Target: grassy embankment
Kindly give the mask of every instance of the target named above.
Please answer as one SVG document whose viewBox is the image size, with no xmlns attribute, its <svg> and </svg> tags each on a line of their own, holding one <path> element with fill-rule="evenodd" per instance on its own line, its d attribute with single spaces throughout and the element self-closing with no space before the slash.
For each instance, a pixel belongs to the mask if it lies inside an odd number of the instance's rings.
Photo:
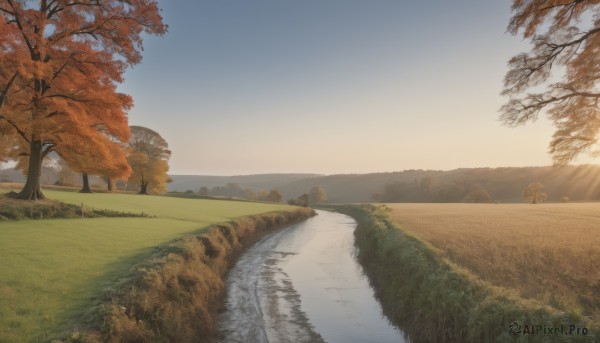
<svg viewBox="0 0 600 343">
<path fill-rule="evenodd" d="M 81 194 L 73 192 L 45 191 L 47 197 L 78 205 L 83 202 L 85 207 L 152 214 L 155 218 L 125 218 L 57 219 L 6 221 L 0 222 L 0 309 L 0 342 L 45 341 L 62 334 L 61 330 L 75 324 L 78 318 L 97 312 L 100 297 L 116 289 L 132 276 L 133 267 L 157 253 L 156 247 L 188 235 L 206 232 L 208 225 L 229 221 L 235 218 L 273 211 L 288 211 L 289 206 L 240 202 L 183 199 L 153 196 L 142 196 L 126 194 Z"/>
<path fill-rule="evenodd" d="M 355 235 L 360 249 L 359 259 L 364 266 L 389 318 L 409 333 L 413 341 L 448 342 L 531 341 L 600 341 L 599 303 L 600 271 L 597 263 L 600 259 L 600 204 L 494 205 L 450 204 L 399 204 L 388 207 L 347 207 L 340 210 L 354 216 L 360 223 Z M 561 328 L 561 334 L 524 335 L 525 325 L 537 325 Z M 570 325 L 588 329 L 588 335 L 566 335 Z M 514 321 L 521 326 L 521 334 L 514 336 L 510 333 L 510 326 Z"/>
</svg>

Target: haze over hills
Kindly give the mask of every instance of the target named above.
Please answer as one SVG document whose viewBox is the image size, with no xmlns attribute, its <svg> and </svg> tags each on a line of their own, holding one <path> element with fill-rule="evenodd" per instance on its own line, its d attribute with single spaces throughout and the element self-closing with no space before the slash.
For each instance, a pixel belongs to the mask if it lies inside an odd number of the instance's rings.
<svg viewBox="0 0 600 343">
<path fill-rule="evenodd" d="M 201 187 L 208 187 L 210 188 L 225 185 L 229 183 L 235 183 L 245 188 L 247 187 L 255 189 L 265 189 L 278 188 L 290 183 L 309 178 L 323 176 L 318 174 L 255 174 L 253 175 L 223 176 L 197 175 L 170 175 L 172 181 L 169 185 L 169 191 L 183 191 L 190 190 L 197 191 Z"/>
<path fill-rule="evenodd" d="M 572 201 L 600 201 L 600 165 L 579 165 L 579 166 L 541 167 L 473 168 L 464 168 L 446 171 L 426 170 L 407 170 L 399 172 L 356 174 L 321 175 L 315 174 L 268 174 L 237 176 L 189 176 L 171 175 L 173 181 L 169 186 L 169 191 L 197 191 L 202 187 L 224 186 L 228 183 L 235 183 L 244 188 L 251 188 L 256 190 L 278 188 L 285 199 L 293 198 L 307 192 L 314 186 L 320 186 L 326 191 L 330 202 L 338 203 L 353 202 L 372 202 L 374 193 L 390 193 L 387 201 L 402 202 L 462 202 L 471 190 L 483 188 L 488 192 L 492 201 L 505 202 L 522 202 L 522 190 L 530 183 L 536 181 L 543 183 L 548 197 L 547 201 L 559 201 L 566 196 Z"/>
<path fill-rule="evenodd" d="M 564 197 L 568 197 L 570 201 L 600 201 L 600 165 L 579 165 L 579 166 L 543 167 L 471 168 L 463 168 L 446 171 L 432 170 L 407 170 L 399 172 L 325 175 L 315 174 L 266 174 L 227 176 L 189 175 L 171 175 L 172 182 L 168 186 L 170 191 L 184 192 L 190 190 L 197 193 L 202 186 L 210 189 L 231 184 L 256 191 L 278 189 L 283 196 L 284 201 L 308 192 L 314 186 L 319 186 L 325 190 L 328 196 L 329 202 L 338 203 L 372 202 L 375 193 L 382 202 L 463 202 L 471 191 L 484 189 L 489 195 L 489 201 L 504 202 L 522 202 L 522 190 L 530 183 L 536 181 L 543 183 L 550 202 L 558 202 Z M 0 182 L 24 182 L 25 178 L 20 171 L 12 169 L 0 170 Z M 58 179 L 58 172 L 52 168 L 45 167 L 42 173 L 42 182 L 47 185 L 55 184 Z M 102 187 L 103 180 L 97 177 L 93 181 L 97 187 Z M 75 177 L 75 184 L 80 183 L 80 178 Z"/>
</svg>

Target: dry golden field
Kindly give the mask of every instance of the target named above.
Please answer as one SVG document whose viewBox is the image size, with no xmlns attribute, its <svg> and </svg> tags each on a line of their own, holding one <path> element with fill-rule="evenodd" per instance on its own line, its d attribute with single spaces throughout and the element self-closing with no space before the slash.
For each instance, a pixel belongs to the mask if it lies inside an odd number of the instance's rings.
<svg viewBox="0 0 600 343">
<path fill-rule="evenodd" d="M 392 210 L 391 216 L 398 226 L 435 247 L 446 259 L 477 277 L 494 285 L 518 292 L 525 299 L 536 299 L 559 309 L 572 310 L 593 318 L 597 323 L 600 319 L 600 203 L 553 204 L 387 204 Z"/>
</svg>

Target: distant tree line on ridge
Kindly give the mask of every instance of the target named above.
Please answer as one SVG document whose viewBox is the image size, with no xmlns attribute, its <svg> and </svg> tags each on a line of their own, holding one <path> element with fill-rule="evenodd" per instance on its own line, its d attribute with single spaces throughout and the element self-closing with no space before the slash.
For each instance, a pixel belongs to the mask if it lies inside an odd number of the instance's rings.
<svg viewBox="0 0 600 343">
<path fill-rule="evenodd" d="M 376 202 L 400 203 L 405 202 L 415 203 L 416 202 L 449 203 L 463 202 L 470 203 L 497 203 L 498 201 L 493 198 L 491 194 L 485 186 L 479 183 L 470 182 L 466 179 L 450 181 L 443 181 L 430 177 L 424 177 L 426 178 L 416 179 L 412 183 L 401 181 L 386 183 L 383 188 L 383 192 L 373 193 L 372 200 Z M 530 183 L 524 188 L 520 190 L 515 190 L 516 194 L 522 194 L 523 201 L 534 204 L 541 203 L 545 201 L 549 196 L 544 191 L 545 186 L 540 182 L 536 181 Z M 569 202 L 569 196 L 564 196 L 560 198 L 560 202 Z"/>
<path fill-rule="evenodd" d="M 305 193 L 296 198 L 289 199 L 288 204 L 297 206 L 301 206 L 305 207 L 314 206 L 327 201 L 327 194 L 324 189 L 319 186 L 313 186 L 308 193 Z"/>
<path fill-rule="evenodd" d="M 237 183 L 228 183 L 223 186 L 216 186 L 211 188 L 204 186 L 200 188 L 196 193 L 191 190 L 184 192 L 190 194 L 194 193 L 200 196 L 207 196 L 220 197 L 235 198 L 258 201 L 265 201 L 279 203 L 283 201 L 283 194 L 276 188 L 269 190 L 260 189 L 258 190 L 247 187 L 245 188 Z M 295 198 L 290 199 L 286 202 L 291 205 L 308 207 L 327 201 L 327 194 L 320 186 L 314 186 L 307 192 Z"/>
<path fill-rule="evenodd" d="M 444 181 L 431 177 L 423 177 L 425 178 L 416 179 L 412 182 L 398 181 L 387 183 L 383 186 L 383 191 L 373 194 L 372 199 L 377 202 L 429 202 L 444 203 L 459 202 L 488 203 L 493 201 L 487 189 L 482 185 L 478 183 L 472 183 L 467 180 Z"/>
<path fill-rule="evenodd" d="M 220 197 L 235 198 L 259 201 L 265 201 L 277 203 L 281 202 L 283 198 L 280 191 L 276 189 L 266 190 L 255 190 L 251 188 L 244 188 L 237 183 L 227 183 L 226 185 L 209 188 L 205 186 L 202 187 L 195 193 L 201 196 L 209 196 Z M 193 193 L 193 191 L 189 190 L 185 193 Z"/>
</svg>

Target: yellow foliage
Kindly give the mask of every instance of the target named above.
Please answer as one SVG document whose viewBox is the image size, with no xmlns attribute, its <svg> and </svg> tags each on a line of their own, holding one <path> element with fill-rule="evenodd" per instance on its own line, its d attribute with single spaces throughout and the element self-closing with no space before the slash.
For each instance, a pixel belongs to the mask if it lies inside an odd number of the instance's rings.
<svg viewBox="0 0 600 343">
<path fill-rule="evenodd" d="M 168 144 L 158 133 L 148 128 L 136 126 L 132 126 L 131 131 L 132 135 L 129 144 L 130 153 L 127 159 L 132 171 L 128 182 L 139 185 L 139 190 L 141 194 L 166 192 L 167 188 L 166 185 L 169 180 L 168 171 L 169 170 L 168 161 L 171 153 L 168 149 Z"/>
</svg>

